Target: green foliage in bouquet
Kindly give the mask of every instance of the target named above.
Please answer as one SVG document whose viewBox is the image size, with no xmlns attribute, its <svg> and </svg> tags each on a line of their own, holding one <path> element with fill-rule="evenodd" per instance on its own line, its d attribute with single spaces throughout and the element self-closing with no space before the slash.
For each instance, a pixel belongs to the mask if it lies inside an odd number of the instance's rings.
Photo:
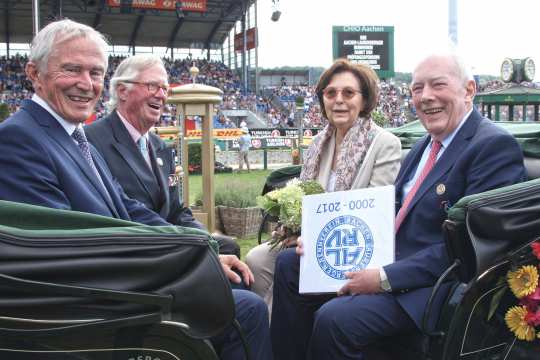
<svg viewBox="0 0 540 360">
<path fill-rule="evenodd" d="M 274 239 L 278 242 L 293 235 L 299 235 L 301 226 L 301 222 L 302 196 L 322 193 L 325 191 L 318 182 L 313 180 L 302 182 L 297 179 L 293 179 L 287 183 L 285 187 L 274 190 L 262 196 L 257 197 L 257 205 L 273 216 L 278 217 L 280 225 L 284 228 L 278 239 Z"/>
</svg>

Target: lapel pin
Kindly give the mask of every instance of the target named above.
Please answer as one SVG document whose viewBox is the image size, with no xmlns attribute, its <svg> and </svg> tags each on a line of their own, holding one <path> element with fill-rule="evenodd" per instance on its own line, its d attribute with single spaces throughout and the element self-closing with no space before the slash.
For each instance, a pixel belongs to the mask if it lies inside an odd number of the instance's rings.
<svg viewBox="0 0 540 360">
<path fill-rule="evenodd" d="M 446 190 L 445 185 L 441 183 L 437 185 L 436 190 L 437 195 L 442 195 L 444 194 Z"/>
<path fill-rule="evenodd" d="M 163 161 L 162 159 L 158 157 L 156 160 L 158 165 L 161 166 L 163 166 Z"/>
</svg>

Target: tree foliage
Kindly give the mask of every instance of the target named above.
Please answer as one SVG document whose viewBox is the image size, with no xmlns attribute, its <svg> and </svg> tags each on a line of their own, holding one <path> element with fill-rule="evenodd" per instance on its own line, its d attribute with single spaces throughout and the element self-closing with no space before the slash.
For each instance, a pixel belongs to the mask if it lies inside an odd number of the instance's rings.
<svg viewBox="0 0 540 360">
<path fill-rule="evenodd" d="M 0 122 L 4 121 L 8 116 L 9 118 L 10 113 L 9 112 L 9 108 L 7 104 L 5 103 L 0 103 Z"/>
</svg>

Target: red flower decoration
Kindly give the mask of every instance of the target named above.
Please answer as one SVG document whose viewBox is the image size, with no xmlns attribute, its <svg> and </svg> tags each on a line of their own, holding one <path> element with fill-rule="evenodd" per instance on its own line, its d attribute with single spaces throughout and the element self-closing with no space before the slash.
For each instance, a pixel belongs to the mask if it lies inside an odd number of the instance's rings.
<svg viewBox="0 0 540 360">
<path fill-rule="evenodd" d="M 537 241 L 533 243 L 532 242 L 531 246 L 533 254 L 537 257 L 536 258 L 540 260 L 540 242 Z"/>
<path fill-rule="evenodd" d="M 528 324 L 535 327 L 540 325 L 540 310 L 539 308 L 536 312 L 532 312 L 528 311 L 524 319 Z"/>
</svg>

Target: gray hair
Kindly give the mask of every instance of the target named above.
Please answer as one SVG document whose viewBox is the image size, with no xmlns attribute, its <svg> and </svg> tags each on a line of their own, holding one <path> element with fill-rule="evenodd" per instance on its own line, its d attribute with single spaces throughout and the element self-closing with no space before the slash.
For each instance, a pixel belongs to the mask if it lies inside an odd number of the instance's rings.
<svg viewBox="0 0 540 360">
<path fill-rule="evenodd" d="M 29 60 L 35 63 L 41 72 L 46 73 L 49 58 L 51 54 L 55 49 L 54 45 L 62 42 L 81 37 L 93 40 L 100 49 L 102 53 L 106 68 L 108 64 L 107 52 L 108 42 L 103 34 L 88 26 L 68 19 L 52 22 L 39 31 L 32 41 L 30 48 Z"/>
<path fill-rule="evenodd" d="M 119 64 L 110 80 L 109 89 L 109 100 L 106 105 L 108 112 L 114 111 L 118 105 L 118 98 L 117 87 L 119 83 L 136 80 L 140 73 L 154 66 L 160 66 L 165 70 L 164 64 L 162 60 L 159 56 L 150 54 L 137 54 L 139 55 L 134 55 L 125 59 Z M 124 85 L 129 88 L 130 88 L 134 85 L 127 83 Z"/>
</svg>

